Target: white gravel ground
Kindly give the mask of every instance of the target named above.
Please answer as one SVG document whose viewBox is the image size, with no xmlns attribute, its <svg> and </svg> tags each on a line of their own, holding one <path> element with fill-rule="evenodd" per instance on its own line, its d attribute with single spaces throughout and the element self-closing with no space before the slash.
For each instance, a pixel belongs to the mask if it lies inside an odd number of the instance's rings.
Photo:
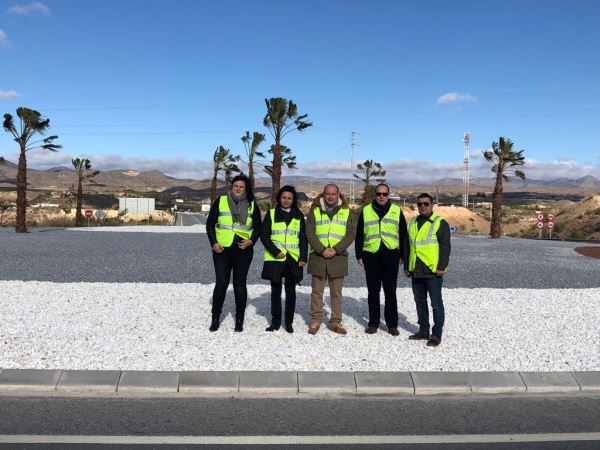
<svg viewBox="0 0 600 450">
<path fill-rule="evenodd" d="M 92 227 L 70 228 L 66 228 L 66 230 L 71 231 L 105 232 L 136 232 L 159 233 L 206 233 L 206 229 L 205 225 L 199 224 L 186 226 L 162 226 L 158 225 L 138 226 L 110 226 Z"/>
<path fill-rule="evenodd" d="M 385 332 L 385 325 L 374 336 L 363 333 L 367 315 L 366 288 L 345 288 L 344 321 L 349 335 L 337 335 L 323 327 L 315 337 L 307 334 L 310 287 L 299 287 L 294 334 L 264 332 L 270 312 L 269 285 L 251 285 L 244 333 L 233 333 L 233 297 L 229 290 L 221 329 L 215 333 L 208 332 L 212 284 L 68 283 L 0 281 L 0 368 L 23 368 L 166 370 L 375 370 L 385 371 L 400 370 L 474 370 L 546 371 L 555 370 L 600 370 L 600 289 L 525 290 L 521 289 L 448 289 L 444 290 L 447 322 L 443 344 L 435 349 L 407 339 L 417 319 L 410 289 L 398 289 L 401 318 L 400 336 L 395 338 Z"/>
</svg>

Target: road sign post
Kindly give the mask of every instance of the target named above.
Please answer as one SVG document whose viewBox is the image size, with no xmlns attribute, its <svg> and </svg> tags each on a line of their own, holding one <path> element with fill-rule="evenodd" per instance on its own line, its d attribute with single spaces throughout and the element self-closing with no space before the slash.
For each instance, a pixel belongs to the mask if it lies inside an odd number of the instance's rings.
<svg viewBox="0 0 600 450">
<path fill-rule="evenodd" d="M 88 209 L 86 210 L 85 210 L 84 214 L 87 219 L 87 225 L 89 228 L 89 220 L 92 216 L 93 214 L 92 210 Z"/>
</svg>

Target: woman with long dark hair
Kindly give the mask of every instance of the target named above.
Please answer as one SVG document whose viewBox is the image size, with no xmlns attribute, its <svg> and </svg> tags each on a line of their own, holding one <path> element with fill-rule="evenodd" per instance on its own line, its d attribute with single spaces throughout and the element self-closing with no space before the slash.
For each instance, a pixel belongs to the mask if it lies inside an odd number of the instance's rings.
<svg viewBox="0 0 600 450">
<path fill-rule="evenodd" d="M 264 254 L 264 263 L 262 273 L 262 278 L 271 281 L 271 309 L 272 321 L 266 331 L 276 331 L 281 327 L 282 319 L 281 298 L 283 279 L 285 279 L 285 308 L 284 319 L 285 330 L 289 333 L 294 332 L 292 324 L 295 311 L 296 295 L 296 285 L 303 279 L 303 268 L 307 260 L 307 242 L 304 216 L 297 205 L 297 194 L 294 186 L 284 186 L 279 191 L 277 197 L 277 205 L 269 211 L 265 217 L 261 231 L 260 237 L 265 249 Z"/>
<path fill-rule="evenodd" d="M 253 194 L 249 179 L 244 175 L 239 175 L 233 178 L 230 193 L 218 197 L 212 205 L 206 223 L 206 228 L 209 241 L 213 251 L 213 259 L 216 277 L 212 303 L 212 319 L 210 328 L 211 332 L 217 331 L 220 325 L 220 316 L 231 276 L 233 270 L 233 287 L 236 307 L 235 332 L 242 332 L 247 298 L 246 279 L 253 256 L 253 246 L 259 238 L 261 222 L 260 208 L 255 203 Z"/>
</svg>

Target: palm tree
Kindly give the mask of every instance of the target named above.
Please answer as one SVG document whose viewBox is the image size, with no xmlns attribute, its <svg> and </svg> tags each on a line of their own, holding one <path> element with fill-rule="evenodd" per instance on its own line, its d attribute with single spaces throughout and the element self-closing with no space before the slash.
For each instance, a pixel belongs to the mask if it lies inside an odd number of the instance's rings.
<svg viewBox="0 0 600 450">
<path fill-rule="evenodd" d="M 357 164 L 357 169 L 363 173 L 359 174 L 353 174 L 354 177 L 362 181 L 365 185 L 363 195 L 363 204 L 367 204 L 373 195 L 372 192 L 371 181 L 383 182 L 386 180 L 380 177 L 386 176 L 386 171 L 381 164 L 372 160 L 366 160 L 362 163 Z"/>
<path fill-rule="evenodd" d="M 284 145 L 281 145 L 280 147 L 282 158 L 282 165 L 284 165 L 289 169 L 296 169 L 296 157 L 293 153 L 291 149 Z M 271 177 L 273 177 L 273 165 L 265 165 L 263 168 L 265 173 L 266 173 Z M 275 150 L 275 145 L 272 145 L 268 152 L 273 154 Z"/>
<path fill-rule="evenodd" d="M 281 141 L 288 134 L 297 130 L 300 132 L 314 124 L 305 120 L 308 114 L 298 115 L 297 105 L 292 102 L 294 101 L 279 97 L 277 98 L 265 99 L 267 112 L 263 120 L 263 125 L 268 128 L 275 141 L 273 149 L 272 170 L 272 180 L 271 205 L 275 205 L 277 200 L 277 194 L 280 188 L 281 172 L 283 161 L 283 157 Z"/>
<path fill-rule="evenodd" d="M 254 131 L 251 139 L 250 132 L 246 130 L 246 134 L 241 139 L 244 145 L 246 154 L 246 159 L 238 157 L 239 160 L 245 163 L 248 167 L 248 176 L 252 189 L 254 190 L 255 181 L 254 172 L 254 168 L 255 164 L 264 167 L 264 162 L 263 160 L 265 156 L 263 152 L 259 152 L 258 148 L 265 140 L 265 134 Z"/>
<path fill-rule="evenodd" d="M 16 233 L 23 233 L 27 232 L 26 220 L 27 192 L 27 169 L 26 152 L 36 149 L 42 149 L 52 151 L 56 151 L 63 147 L 52 142 L 59 137 L 54 135 L 35 141 L 30 141 L 36 134 L 43 135 L 49 127 L 50 119 L 42 119 L 41 114 L 37 111 L 23 107 L 19 107 L 16 111 L 17 116 L 20 121 L 18 128 L 15 124 L 14 117 L 10 114 L 4 114 L 3 127 L 5 131 L 13 136 L 15 142 L 19 144 L 20 151 L 17 169 L 17 175 L 16 186 L 17 190 L 16 215 Z"/>
<path fill-rule="evenodd" d="M 501 238 L 501 213 L 503 189 L 503 181 L 509 181 L 509 173 L 523 180 L 526 179 L 524 172 L 516 169 L 516 167 L 525 165 L 525 157 L 522 155 L 525 150 L 513 151 L 513 141 L 500 137 L 498 142 L 492 142 L 492 151 L 485 151 L 484 154 L 485 159 L 493 164 L 491 169 L 496 175 L 496 181 L 493 195 L 492 212 L 492 216 L 490 232 L 490 237 L 496 239 Z"/>
<path fill-rule="evenodd" d="M 219 146 L 215 151 L 213 157 L 213 176 L 211 186 L 211 203 L 215 201 L 217 197 L 217 178 L 220 172 L 224 174 L 225 183 L 227 184 L 230 180 L 232 173 L 240 171 L 236 165 L 237 157 L 231 154 L 229 149 L 224 148 L 223 146 Z"/>
<path fill-rule="evenodd" d="M 101 172 L 91 170 L 92 165 L 89 159 L 81 158 L 72 158 L 72 164 L 75 170 L 77 176 L 78 184 L 76 202 L 76 211 L 75 226 L 79 227 L 83 226 L 83 217 L 81 212 L 82 206 L 83 189 L 82 184 L 85 179 L 89 180 Z"/>
</svg>

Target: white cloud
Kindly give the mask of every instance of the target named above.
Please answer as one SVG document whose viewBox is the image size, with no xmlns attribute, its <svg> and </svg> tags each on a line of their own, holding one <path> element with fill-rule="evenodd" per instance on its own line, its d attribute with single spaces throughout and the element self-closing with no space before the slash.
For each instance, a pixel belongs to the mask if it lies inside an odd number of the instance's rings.
<svg viewBox="0 0 600 450">
<path fill-rule="evenodd" d="M 437 101 L 437 106 L 445 106 L 450 104 L 457 103 L 474 102 L 478 100 L 473 96 L 467 93 L 449 92 L 439 97 Z"/>
<path fill-rule="evenodd" d="M 6 33 L 2 30 L 0 28 L 0 46 L 4 46 L 8 45 L 8 39 Z"/>
<path fill-rule="evenodd" d="M 44 15 L 51 15 L 51 11 L 49 7 L 40 2 L 32 2 L 27 4 L 19 4 L 11 6 L 7 11 L 9 14 L 13 14 L 23 16 L 31 15 L 36 13 L 40 13 Z"/>
<path fill-rule="evenodd" d="M 13 90 L 0 90 L 0 101 L 9 101 L 14 99 L 20 96 L 20 94 Z"/>
</svg>

